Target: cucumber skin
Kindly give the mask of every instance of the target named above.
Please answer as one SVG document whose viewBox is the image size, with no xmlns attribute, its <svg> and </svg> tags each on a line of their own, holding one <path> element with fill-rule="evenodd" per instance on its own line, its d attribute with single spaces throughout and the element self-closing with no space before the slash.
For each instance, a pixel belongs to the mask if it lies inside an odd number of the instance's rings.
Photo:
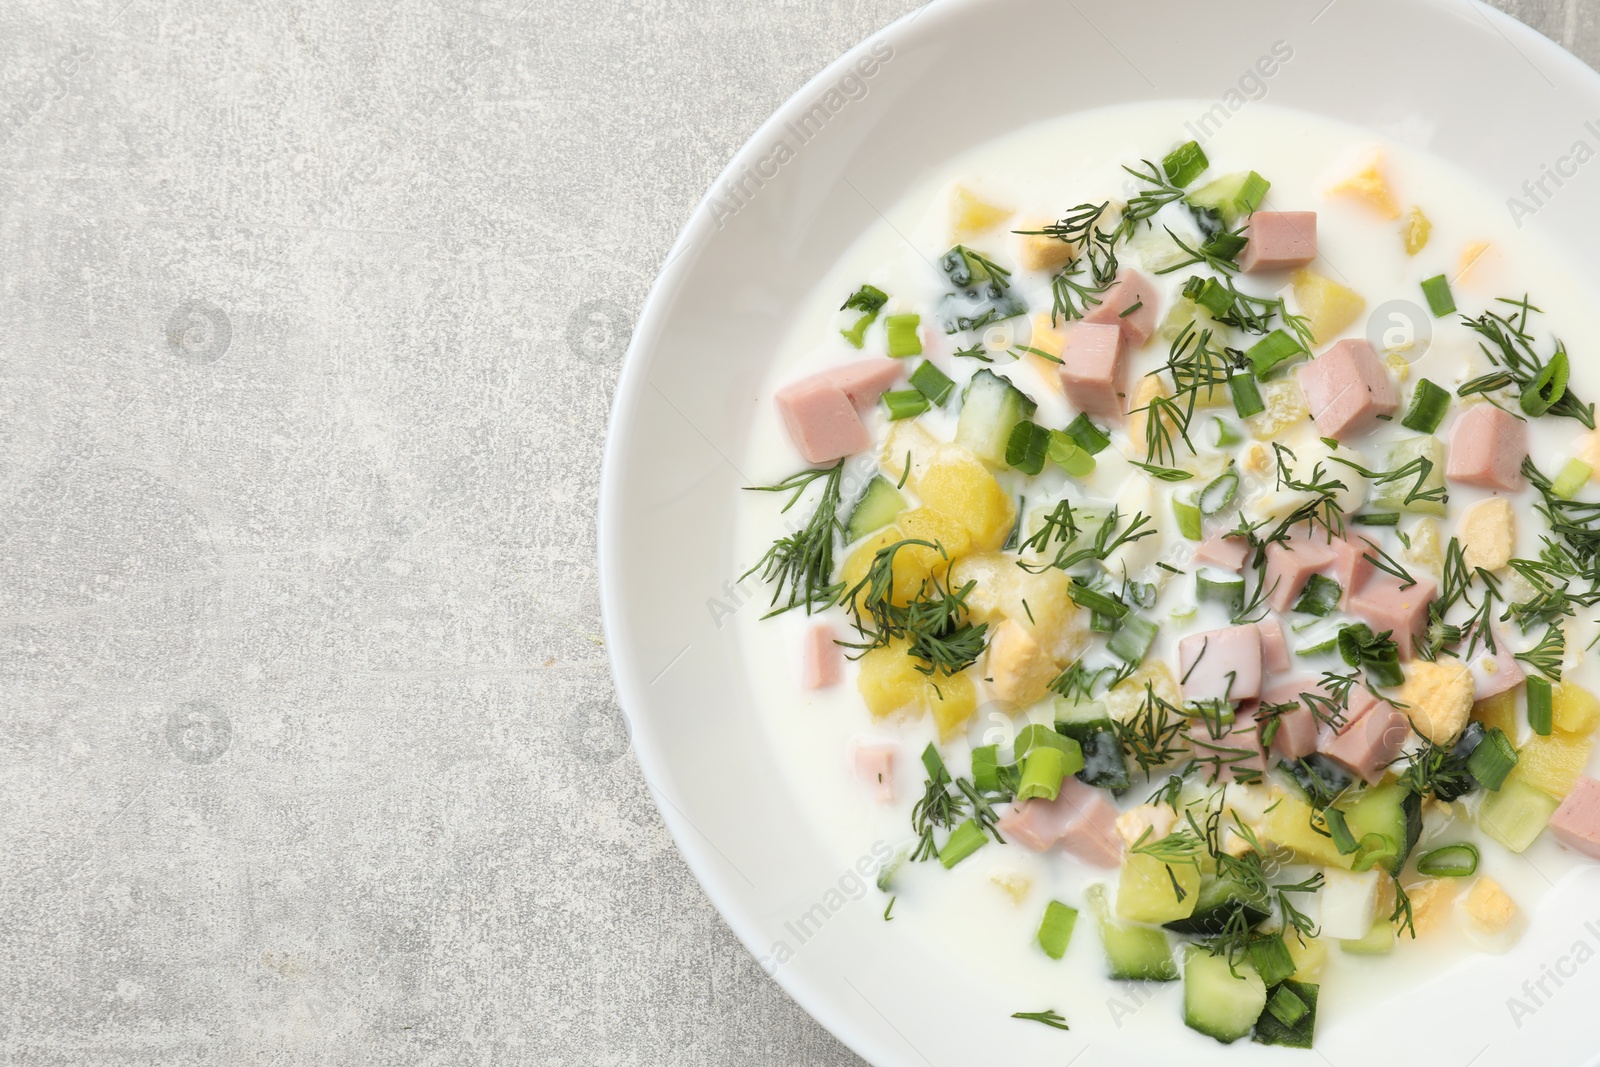
<svg viewBox="0 0 1600 1067">
<path fill-rule="evenodd" d="M 1184 1023 L 1191 1028 L 1226 1044 L 1249 1035 L 1266 1005 L 1267 997 L 1265 985 L 1248 961 L 1235 962 L 1240 978 L 1233 977 L 1227 956 L 1213 956 L 1203 948 L 1191 949 L 1185 964 Z"/>
<path fill-rule="evenodd" d="M 1399 845 L 1397 854 L 1383 866 L 1392 876 L 1398 876 L 1421 834 L 1421 798 L 1395 781 L 1369 790 L 1346 812 L 1349 828 L 1358 841 L 1367 833 L 1377 832 L 1387 835 Z"/>
<path fill-rule="evenodd" d="M 1110 919 L 1100 920 L 1099 928 L 1108 966 L 1108 976 L 1115 980 L 1142 981 L 1175 981 L 1179 975 L 1166 935 L 1158 928 L 1118 923 Z"/>
<path fill-rule="evenodd" d="M 1091 786 L 1117 791 L 1126 790 L 1130 785 L 1130 776 L 1120 742 L 1109 719 L 1056 723 L 1057 731 L 1079 742 L 1086 765 L 1075 774 L 1079 780 Z"/>
<path fill-rule="evenodd" d="M 907 503 L 903 495 L 882 475 L 877 475 L 871 480 L 854 506 L 846 523 L 845 533 L 846 543 L 853 543 L 893 523 L 897 515 L 905 509 Z"/>
<path fill-rule="evenodd" d="M 1254 1040 L 1258 1043 L 1293 1048 L 1310 1049 L 1313 1041 L 1319 985 L 1287 979 L 1281 984 L 1302 999 L 1309 1010 L 1293 1027 L 1286 1027 L 1267 1011 L 1263 1011 L 1257 1022 Z"/>
<path fill-rule="evenodd" d="M 1223 933 L 1231 916 L 1242 910 L 1251 929 L 1267 918 L 1270 913 L 1267 901 L 1246 899 L 1234 879 L 1209 876 L 1203 882 L 1197 898 L 1195 909 L 1191 916 L 1164 924 L 1166 928 L 1180 934 L 1203 937 L 1216 937 Z"/>
<path fill-rule="evenodd" d="M 955 442 L 996 468 L 1004 466 L 1006 447 L 1016 425 L 1032 416 L 1037 409 L 1037 404 L 1007 379 L 983 368 L 974 375 L 963 394 L 963 406 L 958 419 Z"/>
</svg>

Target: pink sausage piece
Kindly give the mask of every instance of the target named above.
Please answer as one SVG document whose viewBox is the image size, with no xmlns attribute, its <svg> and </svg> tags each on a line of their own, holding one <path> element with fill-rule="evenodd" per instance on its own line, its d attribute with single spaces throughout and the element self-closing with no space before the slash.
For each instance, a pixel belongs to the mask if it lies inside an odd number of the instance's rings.
<svg viewBox="0 0 1600 1067">
<path fill-rule="evenodd" d="M 1376 569 L 1366 557 L 1374 550 L 1363 541 L 1338 538 L 1331 542 L 1334 558 L 1333 564 L 1334 576 L 1341 586 L 1340 606 L 1348 611 L 1353 595 L 1365 585 Z"/>
<path fill-rule="evenodd" d="M 841 681 L 843 670 L 842 648 L 837 644 L 833 627 L 826 623 L 816 623 L 808 629 L 803 639 L 801 665 L 801 687 L 806 690 L 816 690 L 831 687 Z"/>
<path fill-rule="evenodd" d="M 1496 634 L 1496 652 L 1493 671 L 1487 671 L 1475 667 L 1473 671 L 1475 682 L 1475 700 L 1482 700 L 1511 690 L 1522 684 L 1527 676 L 1500 632 Z"/>
<path fill-rule="evenodd" d="M 889 359 L 868 359 L 833 368 L 786 385 L 774 394 L 778 409 L 792 440 L 807 462 L 815 464 L 831 462 L 871 447 L 871 436 L 856 408 L 872 404 L 904 372 L 903 362 Z"/>
<path fill-rule="evenodd" d="M 1258 698 L 1262 684 L 1262 649 L 1259 629 L 1253 624 L 1247 624 L 1185 637 L 1179 644 L 1181 686 L 1185 700 L 1207 700 L 1224 699 L 1235 703 Z"/>
<path fill-rule="evenodd" d="M 1266 565 L 1262 579 L 1269 592 L 1267 599 L 1270 605 L 1278 611 L 1288 611 L 1302 591 L 1309 577 L 1335 561 L 1336 553 L 1326 539 L 1304 531 L 1292 535 L 1287 542 L 1276 542 L 1266 547 Z"/>
<path fill-rule="evenodd" d="M 1371 429 L 1382 415 L 1392 415 L 1399 407 L 1399 393 L 1392 376 L 1369 342 L 1363 339 L 1348 339 L 1337 344 L 1299 369 L 1298 377 L 1320 435 L 1343 441 Z"/>
<path fill-rule="evenodd" d="M 1068 783 L 1082 785 L 1074 779 L 1068 779 L 1055 801 L 1032 798 L 1015 805 L 997 820 L 997 826 L 1008 841 L 1015 841 L 1035 851 L 1045 851 L 1053 847 L 1080 816 L 1079 806 L 1073 802 L 1073 792 L 1067 788 Z"/>
<path fill-rule="evenodd" d="M 1260 633 L 1262 663 L 1264 674 L 1269 677 L 1287 672 L 1291 669 L 1292 663 L 1286 638 L 1281 621 L 1275 615 L 1269 615 L 1255 624 Z"/>
<path fill-rule="evenodd" d="M 1214 534 L 1203 541 L 1197 546 L 1194 557 L 1196 563 L 1208 565 L 1235 572 L 1242 571 L 1249 552 L 1248 542 L 1239 538 L 1228 538 L 1220 534 Z"/>
<path fill-rule="evenodd" d="M 1322 752 L 1370 784 L 1376 784 L 1383 776 L 1388 765 L 1396 758 L 1411 735 L 1410 720 L 1387 701 L 1375 700 L 1363 689 L 1355 689 L 1351 696 L 1351 714 L 1356 718 L 1341 732 L 1323 741 Z"/>
<path fill-rule="evenodd" d="M 877 402 L 882 393 L 897 382 L 905 371 L 906 361 L 886 358 L 876 358 L 857 361 L 824 371 L 817 375 L 841 389 L 857 408 L 865 407 Z"/>
<path fill-rule="evenodd" d="M 1189 728 L 1188 735 L 1195 758 L 1201 762 L 1203 774 L 1209 782 L 1223 776 L 1237 782 L 1260 782 L 1266 770 L 1266 756 L 1254 711 L 1241 709 L 1219 736 L 1213 736 L 1212 726 L 1202 719 Z"/>
<path fill-rule="evenodd" d="M 1133 350 L 1142 347 L 1154 333 L 1158 324 L 1159 301 L 1158 290 L 1146 276 L 1133 269 L 1125 269 L 1119 272 L 1116 280 L 1101 297 L 1101 303 L 1086 315 L 1083 322 L 1118 326 L 1128 347 Z"/>
<path fill-rule="evenodd" d="M 1068 827 L 1059 840 L 1061 847 L 1085 862 L 1103 868 L 1117 867 L 1121 862 L 1122 842 L 1115 828 L 1118 809 L 1107 800 L 1099 790 L 1084 786 L 1090 795 L 1085 796 L 1073 790 L 1073 801 L 1079 809 L 1080 817 Z M 1063 795 L 1069 793 L 1067 783 L 1063 782 Z M 1070 778 L 1071 785 L 1082 785 Z"/>
<path fill-rule="evenodd" d="M 1415 636 L 1426 634 L 1429 606 L 1436 596 L 1437 588 L 1430 579 L 1421 578 L 1409 587 L 1403 588 L 1399 579 L 1382 572 L 1372 577 L 1350 598 L 1348 610 L 1366 622 L 1376 634 L 1391 630 L 1402 660 L 1411 659 Z"/>
<path fill-rule="evenodd" d="M 1522 420 L 1491 404 L 1483 403 L 1467 409 L 1457 421 L 1451 435 L 1446 474 L 1451 481 L 1486 489 L 1510 492 L 1520 491 L 1526 484 L 1520 467 L 1529 453 L 1527 426 Z"/>
<path fill-rule="evenodd" d="M 1560 843 L 1593 858 L 1600 858 L 1600 781 L 1586 775 L 1580 778 L 1573 790 L 1562 802 L 1548 823 L 1548 827 Z"/>
<path fill-rule="evenodd" d="M 1262 705 L 1295 703 L 1298 707 L 1280 714 L 1278 729 L 1273 738 L 1272 751 L 1282 758 L 1290 760 L 1299 759 L 1317 750 L 1319 735 L 1319 721 L 1304 699 L 1303 694 L 1327 696 L 1326 690 L 1312 676 L 1301 676 L 1276 680 L 1265 688 L 1261 701 Z"/>
<path fill-rule="evenodd" d="M 1238 259 L 1241 271 L 1250 273 L 1297 268 L 1310 264 L 1317 257 L 1317 216 L 1315 212 L 1267 212 L 1257 211 L 1250 216 L 1246 244 Z"/>
<path fill-rule="evenodd" d="M 1076 324 L 1066 331 L 1059 372 L 1062 387 L 1071 403 L 1081 411 L 1110 419 L 1121 419 L 1126 411 L 1128 364 L 1124 334 L 1116 325 L 1098 324 L 1085 321 Z"/>
<path fill-rule="evenodd" d="M 895 772 L 899 745 L 891 741 L 872 740 L 855 742 L 851 751 L 851 763 L 857 779 L 874 791 L 875 798 L 882 803 L 893 802 L 895 795 Z"/>
</svg>

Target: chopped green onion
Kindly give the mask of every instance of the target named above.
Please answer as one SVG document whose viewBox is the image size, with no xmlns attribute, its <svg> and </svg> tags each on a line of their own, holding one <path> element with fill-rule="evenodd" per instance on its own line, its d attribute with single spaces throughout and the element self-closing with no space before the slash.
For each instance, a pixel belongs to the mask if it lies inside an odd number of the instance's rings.
<svg viewBox="0 0 1600 1067">
<path fill-rule="evenodd" d="M 1051 802 L 1056 799 L 1067 772 L 1067 760 L 1065 754 L 1058 748 L 1047 746 L 1033 748 L 1022 764 L 1022 778 L 1016 794 L 1018 801 L 1037 798 Z"/>
<path fill-rule="evenodd" d="M 1242 443 L 1244 437 L 1237 426 L 1217 415 L 1213 420 L 1215 429 L 1214 442 L 1217 448 L 1226 448 Z"/>
<path fill-rule="evenodd" d="M 1442 274 L 1425 280 L 1421 284 L 1422 291 L 1434 317 L 1441 318 L 1456 311 L 1457 307 L 1446 276 Z"/>
<path fill-rule="evenodd" d="M 1542 736 L 1548 736 L 1552 733 L 1553 719 L 1553 695 L 1550 681 L 1543 676 L 1533 675 L 1526 678 L 1527 715 L 1530 726 L 1535 733 Z"/>
<path fill-rule="evenodd" d="M 930 409 L 929 399 L 916 389 L 888 391 L 882 394 L 882 400 L 888 411 L 888 416 L 891 422 L 919 416 Z"/>
<path fill-rule="evenodd" d="M 1077 478 L 1086 477 L 1094 471 L 1096 464 L 1095 458 L 1066 431 L 1050 430 L 1047 452 L 1048 458 L 1059 466 L 1070 476 Z"/>
<path fill-rule="evenodd" d="M 1569 459 L 1551 485 L 1551 493 L 1563 499 L 1571 499 L 1588 482 L 1594 470 L 1587 464 L 1575 458 Z"/>
<path fill-rule="evenodd" d="M 1293 605 L 1293 611 L 1301 613 L 1324 617 L 1331 613 L 1338 605 L 1343 591 L 1339 582 L 1320 574 L 1311 574 L 1300 596 Z"/>
<path fill-rule="evenodd" d="M 985 745 L 973 749 L 971 757 L 973 785 L 981 792 L 1000 792 L 998 745 Z"/>
<path fill-rule="evenodd" d="M 1024 727 L 1018 734 L 1014 742 L 1014 749 L 1017 760 L 1022 760 L 1035 749 L 1042 747 L 1056 748 L 1068 757 L 1069 773 L 1075 773 L 1082 765 L 1082 756 L 1081 747 L 1077 741 L 1058 732 L 1051 725 L 1034 723 Z"/>
<path fill-rule="evenodd" d="M 1211 516 L 1218 514 L 1231 504 L 1237 492 L 1240 480 L 1237 472 L 1230 468 L 1214 480 L 1201 492 L 1196 503 L 1202 515 Z"/>
<path fill-rule="evenodd" d="M 883 291 L 869 284 L 863 284 L 859 290 L 846 299 L 840 310 L 858 310 L 863 312 L 852 327 L 841 331 L 841 335 L 855 348 L 863 348 L 865 330 L 876 320 L 888 297 Z"/>
<path fill-rule="evenodd" d="M 1451 394 L 1447 390 L 1425 378 L 1419 381 L 1413 395 L 1410 406 L 1401 421 L 1404 427 L 1426 434 L 1432 434 L 1438 429 L 1448 408 Z"/>
<path fill-rule="evenodd" d="M 1013 427 L 1006 447 L 1005 456 L 1007 465 L 1034 477 L 1042 472 L 1050 441 L 1050 431 L 1025 418 Z"/>
<path fill-rule="evenodd" d="M 941 865 L 948 870 L 970 856 L 990 840 L 976 819 L 970 818 L 956 827 L 938 854 Z"/>
<path fill-rule="evenodd" d="M 918 331 L 920 324 L 920 316 L 916 314 L 889 315 L 885 320 L 887 339 L 887 352 L 890 357 L 901 358 L 922 354 L 923 348 Z"/>
<path fill-rule="evenodd" d="M 1093 457 L 1110 445 L 1110 439 L 1107 433 L 1096 426 L 1087 415 L 1080 413 L 1068 427 L 1065 432 L 1085 451 Z"/>
<path fill-rule="evenodd" d="M 1569 356 L 1564 348 L 1558 348 L 1550 362 L 1543 367 L 1538 374 L 1522 391 L 1519 400 L 1522 410 L 1531 417 L 1542 416 L 1564 397 L 1570 373 Z"/>
<path fill-rule="evenodd" d="M 1208 278 L 1203 282 L 1192 298 L 1196 304 L 1204 308 L 1214 316 L 1225 316 L 1233 306 L 1235 295 L 1215 278 Z"/>
<path fill-rule="evenodd" d="M 1518 752 L 1499 727 L 1491 727 L 1468 759 L 1467 768 L 1473 777 L 1487 789 L 1497 792 L 1518 760 Z"/>
<path fill-rule="evenodd" d="M 1275 933 L 1267 936 L 1253 938 L 1248 942 L 1247 951 L 1250 962 L 1254 965 L 1262 980 L 1270 988 L 1295 974 L 1296 966 L 1281 934 Z"/>
<path fill-rule="evenodd" d="M 1306 351 L 1296 338 L 1282 329 L 1276 329 L 1246 351 L 1246 357 L 1250 360 L 1255 378 L 1264 379 L 1282 363 Z"/>
<path fill-rule="evenodd" d="M 1441 847 L 1422 854 L 1417 861 L 1417 869 L 1419 873 L 1429 877 L 1469 877 L 1476 872 L 1480 858 L 1479 850 L 1472 843 L 1462 842 Z"/>
<path fill-rule="evenodd" d="M 1129 664 L 1138 664 L 1142 662 L 1154 641 L 1159 629 L 1158 625 L 1138 615 L 1130 614 L 1123 618 L 1107 644 L 1107 650 Z"/>
<path fill-rule="evenodd" d="M 1280 985 L 1273 994 L 1267 1005 L 1267 1011 L 1280 1023 L 1286 1027 L 1292 1027 L 1302 1019 L 1310 1009 L 1301 998 L 1286 986 Z"/>
<path fill-rule="evenodd" d="M 1205 153 L 1197 141 L 1189 141 L 1176 148 L 1163 159 L 1162 168 L 1167 180 L 1173 185 L 1179 188 L 1185 188 L 1209 167 L 1209 162 Z"/>
<path fill-rule="evenodd" d="M 862 314 L 851 328 L 840 330 L 842 336 L 854 347 L 859 349 L 863 347 L 865 330 L 878 318 L 879 311 L 871 311 Z"/>
<path fill-rule="evenodd" d="M 880 891 L 888 892 L 897 873 L 905 859 L 905 852 L 902 850 L 895 853 L 890 860 L 881 867 L 876 877 L 876 886 Z"/>
<path fill-rule="evenodd" d="M 1062 959 L 1068 947 L 1078 914 L 1077 910 L 1052 899 L 1047 906 L 1037 936 L 1037 941 L 1044 952 L 1051 958 L 1057 960 Z"/>
<path fill-rule="evenodd" d="M 1303 657 L 1333 653 L 1337 647 L 1337 636 L 1327 639 L 1317 644 L 1296 650 L 1296 655 Z"/>
<path fill-rule="evenodd" d="M 909 384 L 929 400 L 934 406 L 942 406 L 950 396 L 954 388 L 954 382 L 930 361 L 925 360 L 909 375 Z"/>
<path fill-rule="evenodd" d="M 1265 411 L 1265 404 L 1256 381 L 1252 376 L 1245 374 L 1233 374 L 1227 380 L 1230 395 L 1236 412 L 1241 418 L 1247 418 Z"/>
<path fill-rule="evenodd" d="M 1258 209 L 1270 189 L 1271 183 L 1258 173 L 1252 170 L 1246 177 L 1232 203 L 1239 215 L 1246 216 Z"/>
<path fill-rule="evenodd" d="M 1113 619 L 1122 619 L 1128 612 L 1128 608 L 1124 603 L 1114 597 L 1090 588 L 1075 576 L 1071 581 L 1069 594 L 1075 603 L 1097 614 Z"/>
<path fill-rule="evenodd" d="M 1198 506 L 1183 501 L 1174 496 L 1172 500 L 1172 505 L 1179 531 L 1187 540 L 1200 541 L 1203 536 L 1201 511 Z"/>
<path fill-rule="evenodd" d="M 1354 515 L 1350 521 L 1358 525 L 1371 526 L 1398 526 L 1400 516 L 1398 512 L 1380 512 Z"/>
<path fill-rule="evenodd" d="M 1213 578 L 1202 572 L 1197 572 L 1195 577 L 1196 597 L 1200 603 L 1215 603 L 1227 608 L 1230 616 L 1238 614 L 1243 609 L 1245 596 L 1245 581 L 1241 578 L 1232 576 L 1220 579 Z"/>
</svg>

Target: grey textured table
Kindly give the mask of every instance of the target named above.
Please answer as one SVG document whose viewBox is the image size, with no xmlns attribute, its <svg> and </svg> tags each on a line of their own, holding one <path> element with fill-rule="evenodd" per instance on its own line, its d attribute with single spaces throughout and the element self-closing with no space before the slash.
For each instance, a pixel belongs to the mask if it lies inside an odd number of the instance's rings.
<svg viewBox="0 0 1600 1067">
<path fill-rule="evenodd" d="M 842 1064 L 859 1062 L 771 984 L 710 907 L 665 834 L 626 743 L 599 635 L 594 518 L 603 429 L 627 333 L 674 235 L 728 157 L 775 107 L 836 54 L 914 6 L 914 0 L 632 3 L 579 0 L 254 0 L 10 0 L 0 7 L 0 1026 L 0 1062 L 33 1065 L 236 1063 Z M 1600 13 L 1569 0 L 1502 4 L 1592 62 L 1600 59 Z"/>
</svg>

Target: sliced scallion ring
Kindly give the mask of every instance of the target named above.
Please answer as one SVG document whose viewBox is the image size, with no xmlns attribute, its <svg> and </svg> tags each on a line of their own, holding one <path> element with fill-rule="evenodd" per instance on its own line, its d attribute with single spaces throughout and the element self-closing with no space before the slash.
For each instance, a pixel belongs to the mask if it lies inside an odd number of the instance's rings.
<svg viewBox="0 0 1600 1067">
<path fill-rule="evenodd" d="M 1476 872 L 1480 857 L 1478 849 L 1470 843 L 1462 842 L 1434 849 L 1421 855 L 1417 861 L 1417 869 L 1419 873 L 1429 877 L 1469 877 Z"/>
<path fill-rule="evenodd" d="M 1519 401 L 1522 410 L 1531 417 L 1542 416 L 1561 400 L 1565 393 L 1570 374 L 1570 364 L 1565 348 L 1558 348 L 1551 359 L 1522 391 Z"/>
<path fill-rule="evenodd" d="M 1196 502 L 1202 515 L 1209 516 L 1218 514 L 1232 502 L 1237 493 L 1240 479 L 1236 471 L 1229 469 L 1206 486 Z"/>
</svg>

